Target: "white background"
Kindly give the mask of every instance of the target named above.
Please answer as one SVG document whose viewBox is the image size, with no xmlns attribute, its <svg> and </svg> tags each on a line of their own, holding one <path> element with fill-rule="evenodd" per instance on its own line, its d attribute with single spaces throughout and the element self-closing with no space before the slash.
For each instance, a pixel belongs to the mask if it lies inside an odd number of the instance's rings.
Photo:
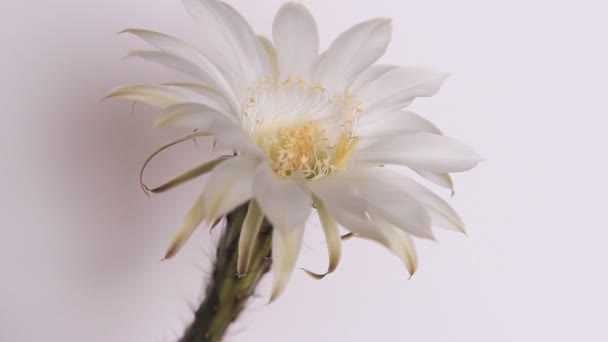
<svg viewBox="0 0 608 342">
<path fill-rule="evenodd" d="M 297 270 L 285 294 L 272 306 L 259 299 L 230 332 L 226 341 L 606 341 L 608 232 L 605 216 L 608 166 L 606 162 L 608 26 L 604 17 L 608 11 L 603 1 L 394 1 L 304 0 L 318 21 L 324 47 L 340 32 L 356 22 L 375 16 L 394 17 L 393 42 L 383 62 L 408 65 L 426 65 L 453 73 L 438 96 L 416 102 L 413 107 L 435 121 L 447 134 L 475 146 L 488 161 L 469 173 L 456 175 L 457 194 L 451 201 L 467 222 L 469 237 L 438 231 L 439 243 L 419 242 L 420 270 L 410 281 L 398 259 L 378 245 L 364 241 L 346 241 L 342 265 L 335 274 L 317 282 Z M 143 158 L 158 145 L 179 132 L 153 130 L 150 109 L 140 105 L 131 116 L 129 103 L 119 101 L 97 102 L 108 89 L 124 83 L 174 81 L 181 77 L 145 62 L 120 59 L 129 50 L 144 46 L 132 37 L 114 35 L 126 26 L 160 30 L 196 43 L 205 32 L 193 23 L 178 0 L 120 0 L 90 1 L 60 0 L 56 1 L 3 1 L 0 5 L 0 97 L 1 101 L 0 150 L 0 341 L 74 341 L 103 342 L 174 341 L 190 318 L 208 269 L 209 251 L 216 236 L 200 230 L 181 254 L 169 262 L 158 262 L 168 241 L 200 187 L 198 183 L 149 200 L 138 188 L 137 174 Z M 148 178 L 153 181 L 172 175 L 205 155 L 205 147 L 184 146 L 153 164 Z M 258 32 L 269 34 L 271 19 L 282 1 L 231 0 Z M 320 271 L 325 267 L 325 245 L 315 234 L 307 242 L 300 264 Z"/>
</svg>

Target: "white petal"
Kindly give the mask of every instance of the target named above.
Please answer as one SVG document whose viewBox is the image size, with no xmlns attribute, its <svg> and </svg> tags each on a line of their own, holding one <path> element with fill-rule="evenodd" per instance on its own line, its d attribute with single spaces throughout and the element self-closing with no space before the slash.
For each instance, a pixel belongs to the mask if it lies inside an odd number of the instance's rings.
<svg viewBox="0 0 608 342">
<path fill-rule="evenodd" d="M 371 146 L 380 141 L 382 137 L 419 132 L 423 132 L 440 135 L 443 135 L 440 129 L 428 120 L 413 112 L 409 111 L 401 111 L 383 111 L 379 112 L 365 113 L 358 122 L 357 133 L 361 138 L 359 146 L 360 149 Z M 414 169 L 414 171 L 424 178 L 435 184 L 448 189 L 454 192 L 453 180 L 449 173 L 436 173 L 423 170 L 418 170 Z"/>
<path fill-rule="evenodd" d="M 236 121 L 230 114 L 220 112 L 204 104 L 198 103 L 180 103 L 168 107 L 163 112 L 163 113 L 155 122 L 155 127 L 163 127 L 168 126 L 193 128 L 201 130 L 209 130 L 215 122 L 222 120 L 226 120 L 230 119 Z"/>
<path fill-rule="evenodd" d="M 217 89 L 197 83 L 183 82 L 169 82 L 161 84 L 163 85 L 172 87 L 184 92 L 192 99 L 188 102 L 202 103 L 220 112 L 229 113 L 230 109 L 227 105 L 227 103 L 223 96 Z"/>
<path fill-rule="evenodd" d="M 342 227 L 362 237 L 376 241 L 384 245 L 388 244 L 385 237 L 372 221 L 370 221 L 367 213 L 368 209 L 366 201 L 353 182 L 336 176 L 332 176 L 325 179 L 314 180 L 309 182 L 312 191 L 324 204 L 330 216 L 334 218 Z"/>
<path fill-rule="evenodd" d="M 392 111 L 365 113 L 359 120 L 357 128 L 357 134 L 363 139 L 370 137 L 383 137 L 407 133 L 423 132 L 442 135 L 441 131 L 436 126 L 426 119 L 415 113 L 410 111 L 403 111 L 397 110 Z"/>
<path fill-rule="evenodd" d="M 217 83 L 210 75 L 207 71 L 203 70 L 200 66 L 166 51 L 150 50 L 135 50 L 128 53 L 126 57 L 128 58 L 135 57 L 148 61 L 156 63 L 198 79 L 205 84 L 212 85 L 216 85 Z"/>
<path fill-rule="evenodd" d="M 435 173 L 422 170 L 415 170 L 414 168 L 413 172 L 414 171 L 422 177 L 435 184 L 448 189 L 454 194 L 454 185 L 452 177 L 449 173 Z"/>
<path fill-rule="evenodd" d="M 392 225 L 386 221 L 380 219 L 376 222 L 386 236 L 389 243 L 387 247 L 393 251 L 401 260 L 407 268 L 409 274 L 412 275 L 416 272 L 418 264 L 418 259 L 414 241 L 410 234 Z"/>
<path fill-rule="evenodd" d="M 212 135 L 208 132 L 204 131 L 199 131 L 190 133 L 178 138 L 171 141 L 165 144 L 158 148 L 147 157 L 144 162 L 140 170 L 139 177 L 140 184 L 143 191 L 147 193 L 149 189 L 143 182 L 143 175 L 147 166 L 151 161 L 153 159 L 161 152 L 172 146 L 174 146 L 183 142 L 200 137 L 208 137 Z"/>
<path fill-rule="evenodd" d="M 180 102 L 184 102 L 189 100 L 187 96 L 184 93 L 166 86 L 158 85 L 151 85 L 138 84 L 134 85 L 126 85 L 111 90 L 103 99 L 112 98 L 122 98 L 146 103 L 154 106 L 163 108 Z"/>
<path fill-rule="evenodd" d="M 317 210 L 318 215 L 321 222 L 325 237 L 328 250 L 329 260 L 328 270 L 325 274 L 317 275 L 317 278 L 321 278 L 328 274 L 333 272 L 337 267 L 339 263 L 341 255 L 341 235 L 336 223 L 327 210 L 324 203 L 317 197 L 313 196 L 314 203 Z"/>
<path fill-rule="evenodd" d="M 286 286 L 293 272 L 300 251 L 303 238 L 304 226 L 299 226 L 287 230 L 274 227 L 272 241 L 272 260 L 273 282 L 270 300 L 271 302 L 277 299 Z"/>
<path fill-rule="evenodd" d="M 357 93 L 364 86 L 374 81 L 388 72 L 394 69 L 398 68 L 398 66 L 392 65 L 373 65 L 363 71 L 349 87 L 352 92 Z"/>
<path fill-rule="evenodd" d="M 311 182 L 311 186 L 316 196 L 323 197 L 325 202 L 330 210 L 328 210 L 338 221 L 342 226 L 357 234 L 357 236 L 373 240 L 388 248 L 397 254 L 407 267 L 411 275 L 415 272 L 417 264 L 417 258 L 414 245 L 410 235 L 403 230 L 395 227 L 379 217 L 374 217 L 373 223 L 366 214 L 367 210 L 367 205 L 361 195 L 355 188 L 358 183 L 357 180 L 339 177 L 331 179 Z"/>
<path fill-rule="evenodd" d="M 139 29 L 128 29 L 123 31 L 133 34 L 152 45 L 165 52 L 176 56 L 177 58 L 199 67 L 201 71 L 207 74 L 204 78 L 211 83 L 207 84 L 219 90 L 223 93 L 233 110 L 239 109 L 239 104 L 235 97 L 234 89 L 229 81 L 226 77 L 225 71 L 220 68 L 199 51 L 187 43 L 174 37 L 164 34 L 152 31 Z"/>
<path fill-rule="evenodd" d="M 218 51 L 231 51 L 225 55 L 214 54 L 214 60 L 218 63 L 223 63 L 222 59 L 229 62 L 231 66 L 230 70 L 236 70 L 239 76 L 245 79 L 249 85 L 261 80 L 268 74 L 269 70 L 264 50 L 247 22 L 233 8 L 226 4 L 215 0 L 182 0 L 183 4 L 192 16 L 202 25 L 207 39 L 206 48 Z"/>
<path fill-rule="evenodd" d="M 399 185 L 404 187 L 405 190 L 425 205 L 430 212 L 433 220 L 433 224 L 439 227 L 460 232 L 465 233 L 465 226 L 459 215 L 447 202 L 427 188 L 408 177 L 402 176 L 399 180 Z"/>
<path fill-rule="evenodd" d="M 393 164 L 406 166 L 414 169 L 439 173 L 461 172 L 472 168 L 478 164 L 482 159 L 471 147 L 448 137 L 426 133 L 411 134 L 392 136 L 372 146 L 358 151 L 353 157 L 355 162 L 368 163 L 378 165 Z"/>
<path fill-rule="evenodd" d="M 275 175 L 270 166 L 266 163 L 261 163 L 257 168 L 255 172 L 254 195 L 263 212 L 271 224 L 276 228 L 289 229 L 302 226 L 308 218 L 311 212 L 312 202 L 310 191 L 304 179 L 299 177 L 283 178 Z"/>
<path fill-rule="evenodd" d="M 317 27 L 314 19 L 308 10 L 302 4 L 294 3 L 286 3 L 279 10 L 273 22 L 273 38 L 276 48 L 277 57 L 280 73 L 280 78 L 284 79 L 290 76 L 296 78 L 310 79 L 312 66 L 318 55 L 319 41 Z"/>
<path fill-rule="evenodd" d="M 277 58 L 276 51 L 271 41 L 267 38 L 263 36 L 258 36 L 258 40 L 259 39 L 266 53 L 268 61 L 270 67 L 272 80 L 276 82 L 279 77 L 279 70 Z"/>
<path fill-rule="evenodd" d="M 386 220 L 397 227 L 402 229 L 416 236 L 430 239 L 434 239 L 431 227 L 431 218 L 425 207 L 415 198 L 403 190 L 386 181 L 378 175 L 370 174 L 361 174 L 362 177 L 355 181 L 361 192 L 365 194 L 368 204 L 370 214 Z"/>
<path fill-rule="evenodd" d="M 253 144 L 248 134 L 238 125 L 234 123 L 235 119 L 228 114 L 217 111 L 205 105 L 198 103 L 180 103 L 167 108 L 155 123 L 157 127 L 169 126 L 193 128 L 202 131 L 208 132 L 215 137 L 215 147 L 218 149 L 227 149 L 231 151 L 236 150 L 242 153 L 263 158 L 264 156 L 263 152 Z"/>
<path fill-rule="evenodd" d="M 226 158 L 218 158 L 213 160 L 205 162 L 193 168 L 181 173 L 168 181 L 167 181 L 160 185 L 153 188 L 149 188 L 145 185 L 145 189 L 153 193 L 160 193 L 165 192 L 173 188 L 210 172 L 214 168 L 222 162 L 226 160 Z"/>
<path fill-rule="evenodd" d="M 201 223 L 205 217 L 203 211 L 203 203 L 205 195 L 201 194 L 188 212 L 180 228 L 170 243 L 165 255 L 164 259 L 168 259 L 172 257 L 180 250 L 190 237 L 194 231 Z"/>
<path fill-rule="evenodd" d="M 205 193 L 205 199 L 203 206 L 205 217 L 212 220 L 225 215 L 233 209 L 249 200 L 252 196 L 252 191 L 253 173 L 259 161 L 257 158 L 246 156 L 239 156 L 229 159 L 214 168 L 210 174 L 206 184 Z"/>
<path fill-rule="evenodd" d="M 447 74 L 438 72 L 428 68 L 406 67 L 401 67 L 389 71 L 360 89 L 357 95 L 362 102 L 362 107 L 364 111 L 368 111 L 394 109 L 401 109 L 407 106 L 417 97 L 425 97 L 432 96 L 438 92 Z"/>
<path fill-rule="evenodd" d="M 185 82 L 167 82 L 162 84 L 163 85 L 181 88 L 190 90 L 199 94 L 212 95 L 221 95 L 217 89 L 201 84 L 197 83 Z"/>
<path fill-rule="evenodd" d="M 447 229 L 465 233 L 465 227 L 463 221 L 455 210 L 443 199 L 430 190 L 414 180 L 406 176 L 392 170 L 384 168 L 371 168 L 366 170 L 358 170 L 358 172 L 366 177 L 374 177 L 385 180 L 397 188 L 401 188 L 425 206 L 432 218 L 433 225 Z"/>
<path fill-rule="evenodd" d="M 262 159 L 267 158 L 263 151 L 260 150 L 251 140 L 250 136 L 240 127 L 226 120 L 217 120 L 211 129 L 212 134 L 214 135 L 216 140 L 214 146 L 216 150 L 227 149 L 231 151 L 235 150 L 240 153 L 256 157 Z"/>
<path fill-rule="evenodd" d="M 242 229 L 239 239 L 238 251 L 237 270 L 238 274 L 242 275 L 247 273 L 252 257 L 254 249 L 262 223 L 264 219 L 264 216 L 259 206 L 255 200 L 251 200 L 248 207 L 247 214 L 243 222 Z"/>
<path fill-rule="evenodd" d="M 329 89 L 335 92 L 342 91 L 347 88 L 362 71 L 374 63 L 385 52 L 391 37 L 391 24 L 389 19 L 381 18 L 363 22 L 354 26 L 336 38 L 327 51 L 322 54 L 317 71 L 316 81 L 324 85 Z"/>
<path fill-rule="evenodd" d="M 305 223 L 310 214 L 312 201 L 310 192 L 303 178 L 281 178 L 275 175 L 267 163 L 261 163 L 255 171 L 254 196 L 264 214 L 273 226 L 272 250 L 273 268 L 274 277 L 271 301 L 275 300 L 282 292 L 292 273 L 300 250 Z"/>
</svg>

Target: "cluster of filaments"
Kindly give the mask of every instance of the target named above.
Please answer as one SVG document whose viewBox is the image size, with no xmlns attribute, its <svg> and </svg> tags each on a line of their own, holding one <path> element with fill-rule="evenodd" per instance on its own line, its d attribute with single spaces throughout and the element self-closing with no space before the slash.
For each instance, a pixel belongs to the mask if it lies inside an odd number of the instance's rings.
<svg viewBox="0 0 608 342">
<path fill-rule="evenodd" d="M 361 112 L 361 103 L 357 101 L 354 95 L 347 90 L 342 94 L 332 97 L 325 87 L 319 84 L 310 84 L 300 79 L 296 80 L 289 77 L 284 81 L 277 83 L 268 78 L 248 90 L 248 99 L 243 106 L 241 117 L 244 127 L 250 134 L 253 140 L 270 158 L 274 172 L 278 175 L 286 177 L 299 172 L 307 179 L 317 179 L 346 168 L 359 140 L 355 133 L 356 124 Z"/>
</svg>

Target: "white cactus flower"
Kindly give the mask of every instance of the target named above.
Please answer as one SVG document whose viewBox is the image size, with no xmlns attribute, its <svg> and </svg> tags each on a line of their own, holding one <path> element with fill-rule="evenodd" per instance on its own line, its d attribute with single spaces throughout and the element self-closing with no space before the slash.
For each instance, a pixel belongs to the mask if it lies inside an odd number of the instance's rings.
<svg viewBox="0 0 608 342">
<path fill-rule="evenodd" d="M 231 156 L 207 161 L 152 191 L 162 191 L 203 174 L 209 174 L 205 190 L 196 201 L 169 247 L 167 257 L 174 256 L 198 226 L 213 223 L 244 203 L 250 203 L 238 246 L 238 272 L 247 272 L 255 238 L 265 217 L 272 225 L 273 299 L 281 293 L 292 273 L 299 253 L 306 222 L 313 211 L 317 211 L 326 237 L 330 260 L 327 274 L 335 270 L 341 255 L 340 226 L 358 236 L 377 241 L 390 249 L 402 259 L 411 274 L 416 270 L 417 259 L 412 237 L 433 239 L 432 226 L 464 232 L 463 223 L 456 212 L 440 197 L 414 180 L 383 165 L 399 165 L 407 167 L 434 183 L 451 189 L 450 173 L 465 171 L 477 165 L 481 159 L 469 146 L 444 136 L 432 123 L 405 108 L 417 97 L 429 97 L 437 93 L 447 74 L 424 68 L 374 64 L 385 52 L 391 38 L 391 20 L 384 18 L 372 19 L 355 25 L 337 37 L 325 52 L 319 53 L 319 39 L 315 21 L 303 4 L 287 3 L 280 8 L 274 20 L 271 40 L 256 35 L 243 17 L 227 4 L 213 0 L 183 0 L 185 7 L 201 26 L 204 43 L 197 47 L 165 34 L 139 29 L 124 30 L 151 44 L 155 49 L 130 52 L 132 56 L 155 62 L 194 77 L 198 81 L 155 85 L 127 85 L 112 90 L 107 96 L 133 100 L 159 107 L 163 111 L 155 125 L 188 127 L 197 130 L 158 149 L 199 136 L 213 136 L 217 151 L 231 151 Z"/>
</svg>

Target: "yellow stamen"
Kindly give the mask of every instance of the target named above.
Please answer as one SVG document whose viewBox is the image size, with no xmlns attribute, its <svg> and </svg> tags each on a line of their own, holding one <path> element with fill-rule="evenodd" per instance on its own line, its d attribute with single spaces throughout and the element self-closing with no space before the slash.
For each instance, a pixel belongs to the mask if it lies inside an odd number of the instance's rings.
<svg viewBox="0 0 608 342">
<path fill-rule="evenodd" d="M 309 180 L 326 176 L 334 172 L 346 169 L 360 139 L 354 134 L 361 111 L 361 103 L 353 92 L 347 89 L 341 94 L 332 96 L 321 83 L 309 84 L 301 78 L 294 78 L 289 74 L 283 81 L 271 85 L 268 78 L 248 90 L 249 99 L 245 103 L 241 114 L 245 128 L 259 147 L 264 151 L 271 161 L 274 172 L 280 176 L 289 176 L 295 173 L 300 173 Z"/>
</svg>

